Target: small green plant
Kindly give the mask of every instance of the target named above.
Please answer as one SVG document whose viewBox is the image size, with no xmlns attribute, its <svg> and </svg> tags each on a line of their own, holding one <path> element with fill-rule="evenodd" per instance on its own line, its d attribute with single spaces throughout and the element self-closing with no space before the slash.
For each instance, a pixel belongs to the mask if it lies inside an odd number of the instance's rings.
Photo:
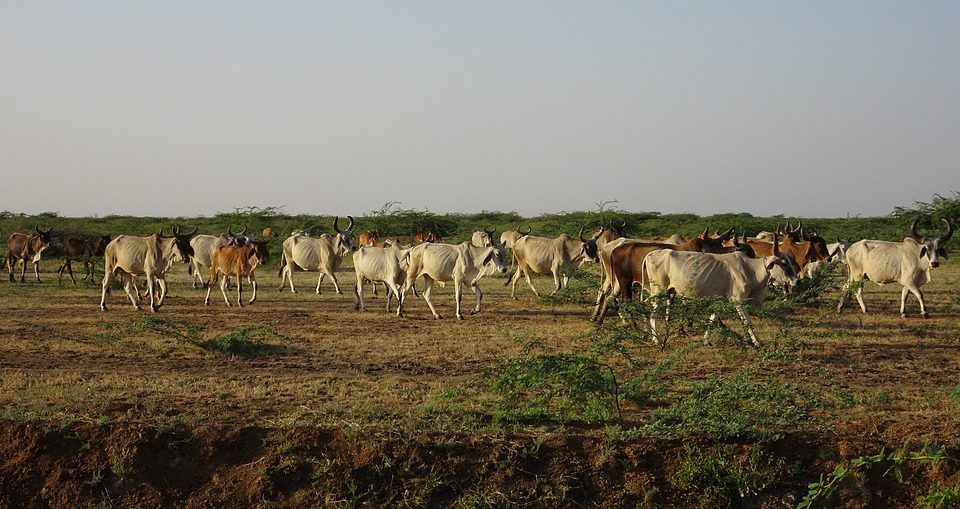
<svg viewBox="0 0 960 509">
<path fill-rule="evenodd" d="M 937 444 L 926 441 L 922 442 L 918 449 L 914 449 L 909 438 L 899 449 L 888 452 L 884 449 L 875 455 L 863 456 L 855 458 L 848 463 L 840 463 L 829 473 L 821 473 L 819 480 L 808 484 L 808 492 L 798 506 L 798 509 L 811 509 L 823 504 L 828 504 L 844 481 L 848 479 L 861 476 L 862 472 L 877 465 L 889 464 L 883 473 L 883 477 L 893 477 L 897 482 L 902 484 L 904 480 L 904 473 L 903 469 L 908 463 L 931 464 L 938 464 L 944 460 L 957 461 L 947 456 L 943 447 Z"/>
<path fill-rule="evenodd" d="M 755 447 L 746 455 L 740 453 L 728 445 L 704 451 L 697 448 L 686 447 L 678 469 L 671 483 L 680 490 L 695 496 L 703 507 L 717 507 L 723 505 L 729 505 L 735 500 L 757 495 L 776 482 L 781 473 L 782 467 L 781 463 L 764 453 L 762 447 Z"/>
<path fill-rule="evenodd" d="M 917 506 L 929 509 L 960 509 L 960 481 L 950 486 L 945 486 L 939 483 L 935 484 L 926 495 L 920 496 L 917 500 Z"/>
</svg>

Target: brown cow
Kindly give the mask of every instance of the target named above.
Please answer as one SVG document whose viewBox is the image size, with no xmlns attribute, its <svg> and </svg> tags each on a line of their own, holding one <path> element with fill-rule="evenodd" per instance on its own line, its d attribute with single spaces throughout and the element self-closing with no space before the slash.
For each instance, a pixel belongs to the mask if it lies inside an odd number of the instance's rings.
<svg viewBox="0 0 960 509">
<path fill-rule="evenodd" d="M 831 257 L 825 239 L 815 234 L 807 237 L 802 241 L 795 241 L 793 236 L 788 234 L 782 240 L 779 246 L 780 251 L 789 255 L 794 259 L 797 265 L 794 269 L 796 273 L 801 274 L 806 264 L 817 261 L 829 261 Z M 773 243 L 757 240 L 748 240 L 749 243 L 759 258 L 773 255 Z"/>
<path fill-rule="evenodd" d="M 221 272 L 225 276 L 220 283 L 220 288 L 227 306 L 232 306 L 226 294 L 226 284 L 229 277 L 237 277 L 237 303 L 239 307 L 243 307 L 242 292 L 242 281 L 245 276 L 253 287 L 253 294 L 248 304 L 255 303 L 257 296 L 257 282 L 255 278 L 255 270 L 259 265 L 268 261 L 268 254 L 265 241 L 250 241 L 242 246 L 220 246 L 212 258 L 211 273 L 207 284 L 208 288 L 204 304 L 209 306 L 211 289 L 218 279 Z"/>
<path fill-rule="evenodd" d="M 724 246 L 722 238 L 712 238 L 705 236 L 706 238 L 697 237 L 679 244 L 638 241 L 615 241 L 608 244 L 599 254 L 606 277 L 605 281 L 598 294 L 592 319 L 598 323 L 602 323 L 608 308 L 611 297 L 621 296 L 626 300 L 632 299 L 632 283 L 640 281 L 643 260 L 648 253 L 658 249 L 667 249 L 679 251 L 690 251 L 720 254 L 742 250 L 753 256 L 749 246 L 738 243 L 732 247 Z"/>
<path fill-rule="evenodd" d="M 90 259 L 95 256 L 103 256 L 107 245 L 111 240 L 111 236 L 100 236 L 94 239 L 74 238 L 68 238 L 63 241 L 64 254 L 63 261 L 58 270 L 58 283 L 62 283 L 62 276 L 65 270 L 67 270 L 74 286 L 78 286 L 72 270 L 72 259 L 83 261 L 85 270 L 85 274 L 82 280 L 93 279 L 93 264 Z"/>
<path fill-rule="evenodd" d="M 372 231 L 367 231 L 359 235 L 358 240 L 358 246 L 368 246 L 373 247 L 379 239 L 378 231 L 374 230 Z"/>
<path fill-rule="evenodd" d="M 25 282 L 26 263 L 29 259 L 34 265 L 37 282 L 41 282 L 39 274 L 39 264 L 42 251 L 49 247 L 51 240 L 50 234 L 52 227 L 45 231 L 40 230 L 38 226 L 35 226 L 35 233 L 30 235 L 19 233 L 12 233 L 7 239 L 8 249 L 6 261 L 9 272 L 9 281 L 13 283 L 15 266 L 18 261 L 22 263 L 20 278 L 21 283 Z"/>
<path fill-rule="evenodd" d="M 415 240 L 417 244 L 426 243 L 439 243 L 443 240 L 441 236 L 437 233 L 433 231 L 428 232 L 418 232 L 415 236 Z"/>
</svg>

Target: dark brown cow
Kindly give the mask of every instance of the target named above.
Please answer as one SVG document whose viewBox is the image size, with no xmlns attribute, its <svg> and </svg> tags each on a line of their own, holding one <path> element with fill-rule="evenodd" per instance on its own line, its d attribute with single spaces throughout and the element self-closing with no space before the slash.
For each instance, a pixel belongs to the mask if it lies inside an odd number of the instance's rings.
<svg viewBox="0 0 960 509">
<path fill-rule="evenodd" d="M 103 256 L 107 245 L 111 240 L 111 236 L 101 236 L 95 239 L 77 238 L 68 238 L 63 241 L 64 254 L 62 263 L 58 270 L 58 283 L 62 283 L 62 276 L 65 270 L 67 270 L 74 286 L 78 286 L 72 270 L 72 260 L 76 260 L 83 261 L 85 270 L 84 276 L 81 280 L 93 279 L 93 269 L 94 265 L 90 259 L 95 256 Z"/>
<path fill-rule="evenodd" d="M 20 278 L 21 283 L 25 282 L 25 273 L 27 261 L 31 260 L 34 265 L 37 282 L 41 282 L 39 274 L 39 264 L 42 251 L 49 247 L 51 240 L 50 234 L 52 227 L 45 231 L 41 230 L 35 225 L 35 233 L 30 235 L 19 233 L 12 233 L 7 239 L 8 249 L 6 261 L 9 272 L 9 281 L 13 283 L 15 266 L 18 261 L 22 263 Z"/>
<path fill-rule="evenodd" d="M 628 301 L 632 299 L 632 284 L 641 280 L 643 260 L 649 252 L 660 249 L 667 249 L 679 251 L 690 251 L 720 254 L 742 250 L 754 257 L 749 245 L 744 245 L 737 242 L 733 247 L 723 246 L 723 238 L 711 238 L 707 235 L 706 238 L 694 238 L 680 244 L 637 241 L 626 241 L 609 251 L 609 283 L 599 292 L 593 316 L 594 320 L 598 323 L 602 323 L 612 297 L 621 296 Z M 601 251 L 601 257 L 605 254 Z"/>
</svg>

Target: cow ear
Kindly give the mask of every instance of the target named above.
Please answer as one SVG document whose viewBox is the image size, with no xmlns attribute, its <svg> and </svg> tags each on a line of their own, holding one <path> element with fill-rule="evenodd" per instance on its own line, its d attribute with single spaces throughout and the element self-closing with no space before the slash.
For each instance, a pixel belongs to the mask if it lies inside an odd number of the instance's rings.
<svg viewBox="0 0 960 509">
<path fill-rule="evenodd" d="M 947 250 L 944 248 L 940 248 L 938 251 L 939 257 L 943 258 L 944 259 L 949 259 L 948 256 Z"/>
<path fill-rule="evenodd" d="M 921 248 L 919 253 L 919 257 L 922 258 L 928 254 L 928 247 L 924 244 L 925 245 L 921 245 Z"/>
<path fill-rule="evenodd" d="M 491 249 L 484 259 L 481 265 L 485 265 L 491 262 L 493 255 L 494 257 L 495 250 Z"/>
</svg>

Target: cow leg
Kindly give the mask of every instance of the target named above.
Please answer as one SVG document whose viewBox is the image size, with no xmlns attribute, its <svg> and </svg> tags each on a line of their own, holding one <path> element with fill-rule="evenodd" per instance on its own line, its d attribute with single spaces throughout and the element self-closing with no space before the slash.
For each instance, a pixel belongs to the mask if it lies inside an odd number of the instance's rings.
<svg viewBox="0 0 960 509">
<path fill-rule="evenodd" d="M 481 303 L 483 294 L 476 282 L 471 283 L 471 287 L 475 294 L 476 298 L 476 304 L 474 309 L 471 314 L 478 314 L 481 310 Z"/>
<path fill-rule="evenodd" d="M 659 345 L 660 341 L 658 336 L 656 322 L 656 311 L 658 307 L 658 303 L 655 299 L 651 303 L 651 308 L 652 310 L 648 320 L 650 326 L 651 338 L 654 344 Z"/>
<path fill-rule="evenodd" d="M 908 316 L 906 312 L 906 302 L 908 295 L 910 291 L 905 285 L 901 290 L 900 307 L 900 314 L 902 318 L 906 318 Z"/>
<path fill-rule="evenodd" d="M 167 283 L 165 277 L 157 278 L 156 283 L 159 288 L 160 293 L 157 305 L 158 310 L 163 304 L 167 293 Z"/>
<path fill-rule="evenodd" d="M 436 319 L 442 319 L 442 316 L 437 313 L 434 305 L 431 300 L 432 290 L 434 284 L 434 280 L 430 277 L 424 274 L 425 285 L 425 289 L 423 293 L 424 300 L 426 301 L 432 313 Z"/>
<path fill-rule="evenodd" d="M 737 311 L 740 316 L 742 321 L 749 336 L 752 344 L 756 347 L 760 347 L 761 344 L 757 337 L 752 328 L 752 321 L 750 315 L 742 305 L 737 306 Z"/>
<path fill-rule="evenodd" d="M 242 294 L 242 278 L 238 276 L 237 278 L 237 299 L 238 307 L 243 307 Z M 225 282 L 229 282 L 229 278 L 225 276 Z"/>
<path fill-rule="evenodd" d="M 159 306 L 157 302 L 157 291 L 155 278 L 148 274 L 146 280 L 147 293 L 150 295 L 150 304 L 151 312 L 155 312 L 158 310 Z"/>
<path fill-rule="evenodd" d="M 89 258 L 84 260 L 84 265 L 85 275 L 81 280 L 85 281 L 89 278 L 93 281 L 93 271 L 92 269 L 93 265 Z"/>
<path fill-rule="evenodd" d="M 862 312 L 863 314 L 867 314 L 866 307 L 862 297 L 862 292 L 863 290 L 862 285 L 861 287 L 857 289 L 856 296 Z"/>
<path fill-rule="evenodd" d="M 335 274 L 335 271 L 331 271 L 329 274 L 331 281 L 333 284 L 335 288 L 335 290 L 337 294 L 342 296 L 343 294 L 338 284 L 338 281 Z"/>
<path fill-rule="evenodd" d="M 205 297 L 204 304 L 209 307 L 210 300 L 210 296 L 212 288 L 216 281 L 217 280 L 212 280 L 207 282 L 206 287 L 207 285 L 207 292 Z"/>
<path fill-rule="evenodd" d="M 394 282 L 384 282 L 384 286 L 387 288 L 385 292 L 387 296 L 387 312 L 390 312 L 390 307 L 391 291 L 397 298 L 397 317 L 403 317 L 403 296 L 398 285 Z"/>
<path fill-rule="evenodd" d="M 288 263 L 283 270 L 283 274 L 289 281 L 289 285 L 292 293 L 297 293 L 294 284 L 292 276 L 293 270 L 292 263 Z M 283 280 L 282 278 L 280 289 L 281 291 L 283 288 Z"/>
<path fill-rule="evenodd" d="M 229 300 L 229 298 L 226 293 L 226 275 L 222 280 L 220 280 L 219 284 L 221 291 L 223 297 L 227 307 L 231 307 L 232 305 Z"/>
<path fill-rule="evenodd" d="M 530 275 L 530 271 L 524 268 L 523 273 L 523 274 L 527 283 L 535 295 L 535 296 L 540 297 L 539 293 L 533 284 Z"/>
<path fill-rule="evenodd" d="M 7 268 L 9 272 L 9 279 L 10 283 L 15 281 L 14 274 L 14 263 L 9 256 L 8 258 L 7 256 L 6 262 Z"/>
<path fill-rule="evenodd" d="M 326 273 L 321 271 L 318 278 L 318 281 L 316 289 L 316 294 L 320 295 L 322 293 L 321 290 L 321 284 L 323 280 L 326 275 Z"/>
<path fill-rule="evenodd" d="M 66 264 L 66 268 L 73 284 L 73 286 L 77 287 L 77 282 L 74 276 L 72 269 L 72 265 L 71 261 L 67 258 Z"/>
<path fill-rule="evenodd" d="M 131 274 L 128 274 L 124 282 L 124 289 L 129 299 L 134 306 L 137 311 L 142 310 L 139 302 L 139 295 L 135 295 L 137 291 L 135 280 L 135 276 Z M 131 288 L 134 291 L 131 294 Z"/>
<path fill-rule="evenodd" d="M 203 280 L 201 272 L 201 268 L 198 261 L 195 257 L 191 262 L 191 264 L 193 275 L 192 288 L 197 288 L 203 284 Z"/>
<path fill-rule="evenodd" d="M 107 308 L 105 304 L 105 299 L 109 288 L 110 280 L 110 273 L 105 271 L 104 278 L 102 284 L 102 291 L 100 307 L 100 311 L 107 311 Z"/>
<path fill-rule="evenodd" d="M 461 310 L 462 290 L 463 283 L 458 277 L 454 281 L 455 300 L 456 308 L 456 316 L 458 320 L 464 320 Z"/>
<path fill-rule="evenodd" d="M 711 344 L 709 338 L 709 334 L 712 329 L 714 324 L 719 322 L 718 317 L 716 313 L 712 313 L 709 318 L 707 326 L 704 335 L 704 344 L 709 346 Z"/>
<path fill-rule="evenodd" d="M 40 283 L 41 281 L 39 271 L 39 261 L 34 261 L 33 264 L 36 278 L 36 282 Z"/>
<path fill-rule="evenodd" d="M 552 275 L 554 280 L 555 286 L 555 290 L 550 294 L 552 295 L 556 293 L 562 289 L 563 285 L 563 277 L 561 274 L 559 269 L 552 270 Z"/>
<path fill-rule="evenodd" d="M 58 275 L 58 285 L 62 284 L 62 275 L 69 260 L 68 258 L 65 258 L 62 263 L 59 267 L 57 271 Z"/>
<path fill-rule="evenodd" d="M 355 310 L 363 312 L 365 308 L 363 301 L 363 291 L 364 279 L 361 275 L 357 274 L 355 289 Z M 388 301 L 388 307 L 389 305 L 389 299 Z"/>
<path fill-rule="evenodd" d="M 21 268 L 20 282 L 25 284 L 25 273 L 27 260 L 25 259 L 21 260 L 22 263 Z"/>
<path fill-rule="evenodd" d="M 252 296 L 248 303 L 248 304 L 252 304 L 256 301 L 257 295 L 257 290 L 258 284 L 255 278 L 251 276 L 251 278 L 250 282 L 252 286 L 253 295 Z M 238 277 L 238 285 L 239 283 L 240 277 L 239 279 Z"/>
<path fill-rule="evenodd" d="M 377 283 L 376 281 L 371 281 L 371 283 L 373 290 L 373 294 L 374 296 L 378 296 L 378 292 Z"/>
<path fill-rule="evenodd" d="M 926 309 L 923 292 L 917 286 L 912 285 L 908 287 L 905 286 L 902 292 L 901 303 L 901 316 L 906 318 L 905 308 L 905 304 L 907 293 L 908 291 L 916 297 L 919 303 L 922 318 L 929 318 L 929 314 Z"/>
</svg>

